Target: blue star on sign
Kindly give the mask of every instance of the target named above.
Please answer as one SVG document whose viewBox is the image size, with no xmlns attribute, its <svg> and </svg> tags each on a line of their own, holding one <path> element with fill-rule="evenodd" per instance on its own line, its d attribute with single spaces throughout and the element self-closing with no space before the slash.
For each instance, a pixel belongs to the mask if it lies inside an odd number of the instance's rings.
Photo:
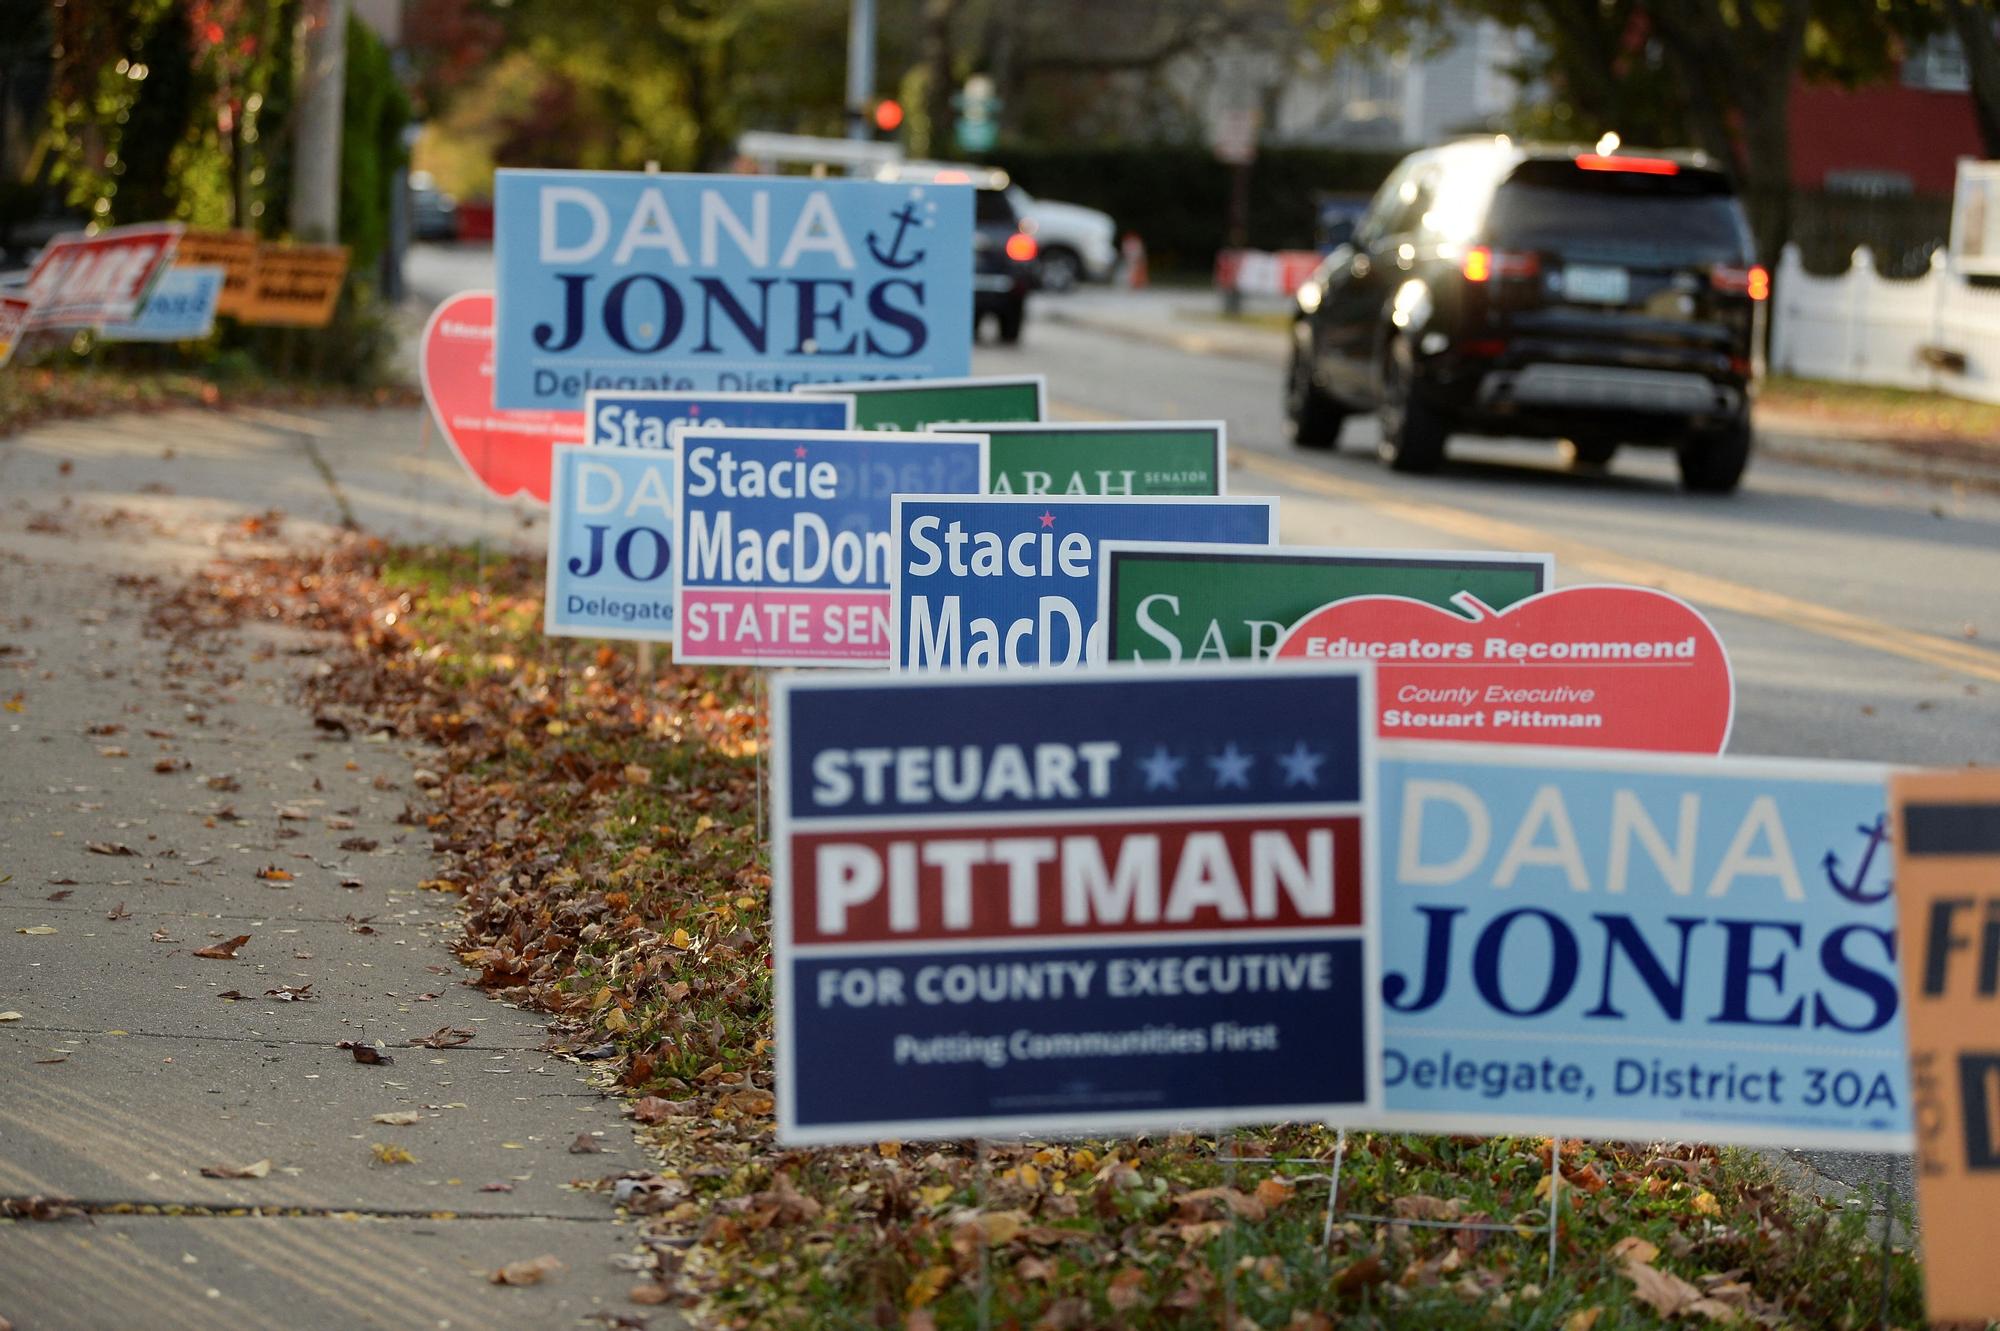
<svg viewBox="0 0 2000 1331">
<path fill-rule="evenodd" d="M 1184 759 L 1173 756 L 1161 744 L 1151 755 L 1141 758 L 1138 764 L 1144 777 L 1146 790 L 1166 789 L 1171 790 L 1178 789 L 1180 768 L 1186 763 Z"/>
<path fill-rule="evenodd" d="M 1245 790 L 1249 788 L 1249 774 L 1253 761 L 1252 756 L 1241 752 L 1235 743 L 1231 741 L 1220 755 L 1209 756 L 1206 760 L 1213 772 L 1216 789 L 1232 787 Z"/>
<path fill-rule="evenodd" d="M 1309 751 L 1301 738 L 1290 752 L 1277 755 L 1277 760 L 1284 772 L 1284 784 L 1288 787 L 1295 785 L 1316 786 L 1318 782 L 1318 769 L 1325 760 L 1325 755 Z"/>
</svg>

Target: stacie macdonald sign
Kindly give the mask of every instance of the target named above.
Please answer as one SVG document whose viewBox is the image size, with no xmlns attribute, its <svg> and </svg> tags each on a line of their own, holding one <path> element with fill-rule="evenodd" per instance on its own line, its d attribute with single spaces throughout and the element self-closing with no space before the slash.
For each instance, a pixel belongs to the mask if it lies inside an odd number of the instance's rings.
<svg viewBox="0 0 2000 1331">
<path fill-rule="evenodd" d="M 853 1142 L 995 1133 L 1117 1131 L 1343 1117 L 1375 1106 L 1378 1045 L 1370 809 L 1372 717 L 1367 667 L 1348 663 L 964 677 L 773 677 L 774 920 L 780 1134 L 792 1142 Z"/>
<path fill-rule="evenodd" d="M 921 378 L 967 373 L 972 335 L 973 191 L 969 185 L 916 185 L 794 178 L 501 170 L 496 185 L 498 408 L 579 409 L 588 391 L 605 389 L 676 392 L 785 391 L 802 384 L 854 378 Z"/>
</svg>

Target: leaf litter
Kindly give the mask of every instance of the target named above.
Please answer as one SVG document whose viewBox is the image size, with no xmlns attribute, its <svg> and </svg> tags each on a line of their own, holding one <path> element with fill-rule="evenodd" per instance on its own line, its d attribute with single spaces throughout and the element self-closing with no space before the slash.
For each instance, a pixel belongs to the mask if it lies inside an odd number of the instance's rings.
<svg viewBox="0 0 2000 1331">
<path fill-rule="evenodd" d="M 543 639 L 538 562 L 351 539 L 317 556 L 216 566 L 163 606 L 157 621 L 174 632 L 279 620 L 340 637 L 308 689 L 319 712 L 364 718 L 369 733 L 433 746 L 399 822 L 427 833 L 449 860 L 437 881 L 463 898 L 461 957 L 487 992 L 554 1014 L 554 1051 L 591 1059 L 634 1098 L 632 1116 L 662 1167 L 595 1183 L 646 1224 L 651 1268 L 640 1289 L 719 1326 L 809 1324 L 829 1306 L 872 1310 L 871 1325 L 966 1325 L 982 1259 L 993 1261 L 996 1323 L 1040 1328 L 1218 1326 L 1229 1299 L 1255 1299 L 1256 1324 L 1311 1331 L 1346 1325 L 1648 1327 L 1719 1313 L 1757 1327 L 1872 1326 L 1881 1276 L 1866 1216 L 1788 1191 L 1748 1156 L 1683 1145 L 1561 1143 L 1562 1260 L 1551 1283 L 1544 1272 L 1548 1139 L 1348 1135 L 1343 1208 L 1430 1222 L 1423 1227 L 1339 1218 L 1324 1243 L 1324 1184 L 1335 1137 L 1315 1124 L 1246 1129 L 1226 1139 L 1167 1133 L 1131 1140 L 795 1150 L 773 1140 L 768 869 L 754 822 L 763 721 L 749 671 L 666 667 L 640 682 L 628 653 Z M 1921 1320 L 1921 1292 L 1910 1253 L 1896 1250 L 1891 1314 L 1905 1326 Z M 1290 1164 L 1226 1166 L 1223 1154 L 1272 1157 Z"/>
</svg>

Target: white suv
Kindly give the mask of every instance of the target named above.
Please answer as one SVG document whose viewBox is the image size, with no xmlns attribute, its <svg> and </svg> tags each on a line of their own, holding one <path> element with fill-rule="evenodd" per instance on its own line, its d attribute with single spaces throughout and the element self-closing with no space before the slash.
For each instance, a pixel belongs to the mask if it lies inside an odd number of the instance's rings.
<svg viewBox="0 0 2000 1331">
<path fill-rule="evenodd" d="M 1087 207 L 1034 198 L 1016 184 L 1008 192 L 1015 209 L 1037 241 L 1041 258 L 1041 279 L 1044 290 L 1066 291 L 1085 281 L 1110 281 L 1118 260 L 1116 226 L 1110 215 Z"/>
</svg>

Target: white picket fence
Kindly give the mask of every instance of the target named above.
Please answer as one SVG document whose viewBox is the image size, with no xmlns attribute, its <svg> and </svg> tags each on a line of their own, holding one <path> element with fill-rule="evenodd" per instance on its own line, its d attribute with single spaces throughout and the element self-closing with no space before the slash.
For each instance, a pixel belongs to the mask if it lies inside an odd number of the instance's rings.
<svg viewBox="0 0 2000 1331">
<path fill-rule="evenodd" d="M 1941 251 L 1926 276 L 1909 281 L 1881 278 L 1866 247 L 1857 248 L 1848 271 L 1832 278 L 1805 273 L 1796 247 L 1786 246 L 1775 281 L 1770 370 L 1779 373 L 1851 383 L 1941 391 L 1981 401 L 2000 402 L 2000 288 L 1976 287 L 1949 271 Z"/>
</svg>

